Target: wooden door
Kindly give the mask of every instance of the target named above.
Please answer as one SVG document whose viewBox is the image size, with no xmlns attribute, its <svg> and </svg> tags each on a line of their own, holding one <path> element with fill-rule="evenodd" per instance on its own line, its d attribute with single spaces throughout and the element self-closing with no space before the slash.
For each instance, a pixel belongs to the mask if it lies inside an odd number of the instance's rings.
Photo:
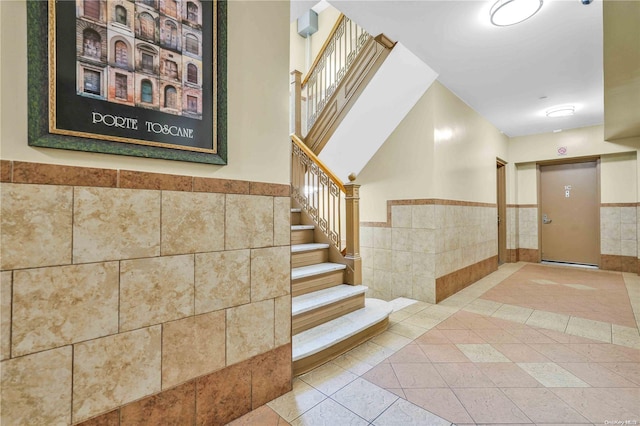
<svg viewBox="0 0 640 426">
<path fill-rule="evenodd" d="M 598 166 L 596 161 L 578 163 L 540 166 L 540 216 L 541 254 L 542 260 L 591 265 L 598 265 L 600 260 Z"/>
</svg>

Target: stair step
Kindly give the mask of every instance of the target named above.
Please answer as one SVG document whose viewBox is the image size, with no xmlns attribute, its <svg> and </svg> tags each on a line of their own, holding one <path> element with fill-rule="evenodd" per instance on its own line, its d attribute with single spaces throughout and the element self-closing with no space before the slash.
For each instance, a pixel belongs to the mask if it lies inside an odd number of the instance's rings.
<svg viewBox="0 0 640 426">
<path fill-rule="evenodd" d="M 342 270 L 346 269 L 346 265 L 334 263 L 327 262 L 323 263 L 294 268 L 293 268 L 291 272 L 291 276 L 292 280 L 309 277 L 335 271 Z"/>
<path fill-rule="evenodd" d="M 316 228 L 315 227 L 314 225 L 292 225 L 291 228 L 292 231 L 308 230 L 312 230 Z"/>
<path fill-rule="evenodd" d="M 365 303 L 365 307 L 295 335 L 292 337 L 293 353 L 293 362 L 298 361 L 331 348 L 333 346 L 350 338 L 387 319 L 394 309 L 389 303 L 382 300 L 366 298 Z"/>
<path fill-rule="evenodd" d="M 337 286 L 297 296 L 292 298 L 292 316 L 294 316 L 320 308 L 350 297 L 365 293 L 368 287 L 360 285 L 356 286 L 353 285 L 343 284 Z"/>
<path fill-rule="evenodd" d="M 329 244 L 323 243 L 308 243 L 306 244 L 300 244 L 292 245 L 291 248 L 291 252 L 294 253 L 298 253 L 316 250 L 329 248 Z"/>
<path fill-rule="evenodd" d="M 303 210 L 300 208 L 291 208 L 291 213 L 299 213 Z"/>
</svg>

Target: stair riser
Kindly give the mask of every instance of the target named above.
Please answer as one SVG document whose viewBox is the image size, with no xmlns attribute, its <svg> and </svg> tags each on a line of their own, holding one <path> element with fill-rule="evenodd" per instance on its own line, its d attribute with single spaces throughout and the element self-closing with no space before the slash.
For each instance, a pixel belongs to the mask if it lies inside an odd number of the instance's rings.
<svg viewBox="0 0 640 426">
<path fill-rule="evenodd" d="M 293 365 L 293 372 L 294 376 L 298 376 L 343 354 L 356 346 L 385 331 L 389 323 L 388 317 L 381 321 L 347 339 L 320 352 L 294 362 Z"/>
<path fill-rule="evenodd" d="M 291 225 L 300 225 L 301 223 L 301 213 L 299 212 L 292 212 L 291 215 Z"/>
<path fill-rule="evenodd" d="M 292 268 L 294 268 L 327 262 L 329 257 L 328 249 L 318 249 L 318 250 L 296 253 L 292 253 L 291 261 L 292 263 Z"/>
<path fill-rule="evenodd" d="M 314 243 L 314 238 L 313 229 L 307 230 L 293 230 L 291 233 L 291 245 L 301 244 Z"/>
<path fill-rule="evenodd" d="M 293 297 L 319 290 L 339 285 L 344 283 L 344 270 L 333 271 L 322 275 L 300 278 L 293 281 L 292 286 L 292 295 Z"/>
<path fill-rule="evenodd" d="M 311 311 L 302 313 L 293 317 L 292 322 L 292 333 L 293 335 L 309 329 L 364 307 L 365 303 L 364 293 L 340 300 L 336 302 Z"/>
</svg>

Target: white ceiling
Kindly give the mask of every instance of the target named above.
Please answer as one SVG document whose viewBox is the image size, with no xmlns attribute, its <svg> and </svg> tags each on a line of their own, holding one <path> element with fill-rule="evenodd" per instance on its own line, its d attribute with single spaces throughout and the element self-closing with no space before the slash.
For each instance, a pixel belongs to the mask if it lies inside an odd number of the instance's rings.
<svg viewBox="0 0 640 426">
<path fill-rule="evenodd" d="M 542 9 L 532 18 L 520 24 L 508 27 L 496 27 L 489 23 L 489 10 L 495 0 L 367 0 L 328 0 L 331 4 L 374 35 L 384 33 L 393 40 L 402 42 L 405 46 L 439 74 L 438 80 L 489 121 L 510 137 L 603 124 L 604 119 L 603 80 L 602 0 L 595 0 L 591 5 L 583 5 L 580 0 L 545 0 Z M 577 111 L 573 117 L 547 118 L 544 113 L 546 109 L 563 104 L 574 104 Z M 297 17 L 317 1 L 292 1 L 292 17 Z"/>
</svg>

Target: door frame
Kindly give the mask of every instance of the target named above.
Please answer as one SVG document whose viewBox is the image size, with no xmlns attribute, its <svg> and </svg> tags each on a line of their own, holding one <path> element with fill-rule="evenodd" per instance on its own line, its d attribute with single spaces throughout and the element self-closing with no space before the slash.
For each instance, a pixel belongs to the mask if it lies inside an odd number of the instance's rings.
<svg viewBox="0 0 640 426">
<path fill-rule="evenodd" d="M 596 162 L 596 180 L 597 214 L 597 223 L 601 224 L 601 219 L 600 215 L 601 211 L 601 156 L 587 156 L 564 159 L 560 159 L 540 161 L 536 162 L 537 196 L 537 204 L 538 216 L 537 220 L 538 226 L 538 263 L 542 262 L 542 220 L 541 197 L 541 166 Z M 598 262 L 598 268 L 602 265 L 601 231 L 599 226 L 597 234 L 597 246 L 599 247 Z"/>
<path fill-rule="evenodd" d="M 497 157 L 496 158 L 496 190 L 497 220 L 498 257 L 498 265 L 500 265 L 507 262 L 509 258 L 507 244 L 507 234 L 508 230 L 507 223 L 507 208 L 506 197 L 507 193 L 506 188 L 507 183 L 506 174 L 506 168 L 507 162 Z"/>
</svg>

